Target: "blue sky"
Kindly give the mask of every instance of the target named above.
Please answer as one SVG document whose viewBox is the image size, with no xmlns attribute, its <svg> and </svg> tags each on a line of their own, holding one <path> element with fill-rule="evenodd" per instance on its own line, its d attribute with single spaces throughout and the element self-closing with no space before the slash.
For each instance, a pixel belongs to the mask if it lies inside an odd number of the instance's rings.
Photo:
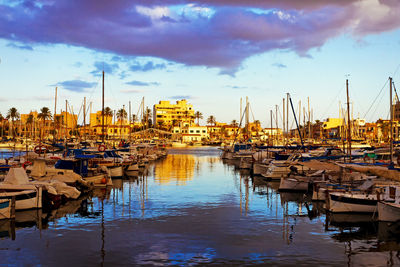
<svg viewBox="0 0 400 267">
<path fill-rule="evenodd" d="M 0 72 L 0 112 L 4 115 L 10 107 L 16 107 L 22 114 L 46 106 L 54 110 L 54 87 L 59 86 L 58 109 L 64 108 L 66 99 L 72 104 L 75 113 L 79 112 L 84 97 L 93 104 L 93 111 L 101 109 L 101 69 L 105 70 L 106 105 L 118 110 L 131 101 L 135 114 L 143 95 L 147 106 L 151 107 L 160 100 L 174 101 L 185 98 L 203 113 L 205 119 L 212 114 L 221 122 L 239 120 L 239 99 L 249 97 L 254 118 L 261 121 L 264 127 L 270 124 L 269 113 L 277 104 L 281 106 L 286 92 L 290 92 L 297 108 L 299 99 L 305 104 L 309 96 L 315 119 L 338 116 L 338 102 L 345 103 L 345 78 L 349 79 L 351 100 L 354 106 L 354 115 L 372 120 L 388 117 L 388 86 L 378 95 L 389 76 L 393 76 L 395 85 L 400 78 L 400 17 L 400 2 L 393 0 L 337 0 L 315 1 L 305 0 L 261 1 L 245 0 L 187 1 L 177 0 L 157 1 L 124 0 L 116 1 L 53 1 L 49 0 L 31 1 L 0 1 Z M 376 97 L 376 102 L 370 107 Z"/>
</svg>

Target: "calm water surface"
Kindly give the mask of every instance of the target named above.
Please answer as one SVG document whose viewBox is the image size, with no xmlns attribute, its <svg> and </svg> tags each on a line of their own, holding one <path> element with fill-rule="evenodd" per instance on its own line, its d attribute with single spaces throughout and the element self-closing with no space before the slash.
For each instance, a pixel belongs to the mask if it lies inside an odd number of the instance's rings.
<svg viewBox="0 0 400 267">
<path fill-rule="evenodd" d="M 119 265 L 265 265 L 291 266 L 296 265 L 333 266 L 400 266 L 400 241 L 399 226 L 373 223 L 365 216 L 350 217 L 325 215 L 321 207 L 302 194 L 277 193 L 278 183 L 267 183 L 235 168 L 234 164 L 220 160 L 217 148 L 201 148 L 170 150 L 167 158 L 150 164 L 146 170 L 134 177 L 114 181 L 114 187 L 109 190 L 95 190 L 91 196 L 71 202 L 49 214 L 39 211 L 18 212 L 16 222 L 0 221 L 0 265 L 114 266 Z"/>
</svg>

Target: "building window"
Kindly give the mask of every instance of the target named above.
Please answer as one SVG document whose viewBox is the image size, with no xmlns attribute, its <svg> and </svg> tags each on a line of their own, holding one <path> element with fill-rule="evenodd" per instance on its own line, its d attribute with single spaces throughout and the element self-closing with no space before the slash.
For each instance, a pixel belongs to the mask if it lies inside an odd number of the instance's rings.
<svg viewBox="0 0 400 267">
<path fill-rule="evenodd" d="M 190 130 L 190 133 L 194 133 L 194 130 Z"/>
<path fill-rule="evenodd" d="M 206 133 L 206 130 L 201 131 L 204 133 Z"/>
</svg>

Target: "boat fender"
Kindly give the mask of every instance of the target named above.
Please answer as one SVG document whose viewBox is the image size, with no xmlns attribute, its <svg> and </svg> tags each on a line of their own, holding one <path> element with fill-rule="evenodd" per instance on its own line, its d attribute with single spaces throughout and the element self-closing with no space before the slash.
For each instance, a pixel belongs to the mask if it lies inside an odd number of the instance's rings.
<svg viewBox="0 0 400 267">
<path fill-rule="evenodd" d="M 22 165 L 23 168 L 25 169 L 27 165 L 32 165 L 32 162 L 28 161 L 25 161 Z"/>
<path fill-rule="evenodd" d="M 100 152 L 104 152 L 106 149 L 105 145 L 101 144 L 103 145 L 99 145 L 98 147 L 98 151 Z"/>
</svg>

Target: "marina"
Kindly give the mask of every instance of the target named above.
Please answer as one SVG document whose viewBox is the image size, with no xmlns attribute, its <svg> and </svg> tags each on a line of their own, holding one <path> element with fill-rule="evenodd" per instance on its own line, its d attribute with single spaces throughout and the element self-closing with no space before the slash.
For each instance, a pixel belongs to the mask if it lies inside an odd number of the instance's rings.
<svg viewBox="0 0 400 267">
<path fill-rule="evenodd" d="M 322 202 L 313 202 L 309 193 L 299 192 L 280 192 L 278 181 L 267 181 L 261 176 L 253 176 L 249 170 L 241 169 L 233 163 L 222 160 L 220 150 L 214 147 L 189 147 L 180 149 L 170 148 L 165 158 L 152 162 L 135 176 L 113 179 L 113 186 L 105 188 L 96 188 L 88 194 L 67 202 L 56 209 L 47 212 L 41 209 L 16 212 L 14 220 L 0 220 L 1 227 L 0 255 L 10 265 L 40 264 L 45 265 L 79 265 L 86 264 L 114 265 L 121 262 L 132 265 L 200 265 L 204 264 L 225 265 L 269 264 L 283 266 L 297 264 L 338 266 L 351 265 L 357 262 L 357 266 L 395 266 L 399 264 L 400 227 L 397 223 L 379 222 L 370 214 L 350 214 L 330 213 L 325 210 Z"/>
</svg>

